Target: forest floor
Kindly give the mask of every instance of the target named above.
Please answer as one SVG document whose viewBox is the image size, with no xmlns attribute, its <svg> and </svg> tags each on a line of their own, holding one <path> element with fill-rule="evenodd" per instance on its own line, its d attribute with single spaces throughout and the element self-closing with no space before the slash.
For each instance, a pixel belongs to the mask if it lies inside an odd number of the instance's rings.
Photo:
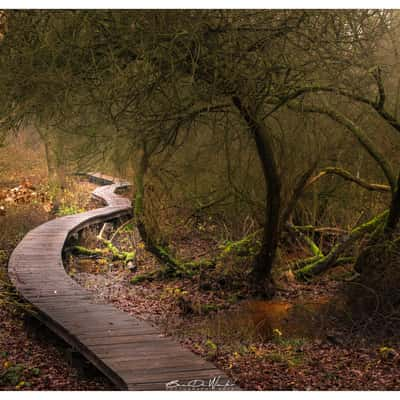
<svg viewBox="0 0 400 400">
<path fill-rule="evenodd" d="M 92 292 L 99 300 L 108 302 L 120 309 L 142 319 L 156 323 L 164 334 L 171 336 L 193 352 L 211 361 L 235 380 L 243 388 L 254 390 L 400 390 L 399 340 L 392 337 L 371 337 L 366 329 L 355 323 L 345 311 L 343 287 L 349 274 L 344 268 L 336 273 L 307 284 L 290 281 L 280 282 L 280 291 L 273 301 L 247 300 L 247 287 L 233 289 L 224 283 L 212 281 L 206 282 L 197 275 L 185 278 L 156 279 L 133 284 L 131 279 L 157 267 L 155 259 L 143 250 L 138 270 L 132 273 L 120 262 L 102 258 L 88 258 L 76 255 L 70 257 L 67 264 L 71 275 L 83 286 Z M 95 231 L 87 234 L 84 246 L 95 241 Z M 118 248 L 123 249 L 128 240 L 113 240 Z M 194 252 L 202 248 L 198 240 L 193 247 Z"/>
<path fill-rule="evenodd" d="M 124 226 L 117 232 L 115 228 L 105 234 L 121 252 L 137 249 L 136 264 L 129 269 L 122 261 L 116 261 L 111 255 L 88 257 L 70 251 L 65 260 L 68 273 L 98 298 L 140 318 L 156 323 L 164 334 L 172 336 L 190 350 L 211 361 L 234 379 L 242 388 L 259 390 L 400 390 L 400 335 L 378 336 L 371 335 L 369 328 L 355 321 L 354 316 L 346 307 L 346 289 L 350 272 L 345 268 L 308 283 L 299 283 L 283 272 L 278 278 L 278 293 L 273 301 L 249 300 L 249 290 L 244 281 L 241 267 L 229 262 L 198 270 L 187 276 L 137 281 L 145 273 L 159 269 L 158 263 L 143 247 L 131 222 L 123 220 Z M 89 200 L 93 185 L 77 179 L 71 180 L 69 190 L 64 193 L 60 204 L 53 204 L 51 192 L 44 184 L 46 175 L 42 161 L 25 150 L 23 155 L 18 153 L 21 146 L 16 146 L 12 153 L 16 160 L 14 164 L 9 160 L 0 166 L 3 172 L 0 184 L 0 244 L 0 388 L 4 390 L 26 389 L 35 390 L 97 390 L 112 389 L 110 383 L 98 373 L 83 374 L 68 361 L 68 348 L 49 333 L 34 336 L 29 333 L 24 303 L 15 296 L 7 278 L 7 261 L 13 249 L 27 231 L 51 218 L 97 207 L 96 203 Z M 207 235 L 207 226 L 199 229 L 192 225 L 188 230 L 178 230 L 172 247 L 180 249 L 182 259 L 200 259 L 216 251 L 218 244 Z M 97 239 L 101 226 L 87 229 L 80 244 L 88 248 L 104 247 L 104 243 Z"/>
</svg>

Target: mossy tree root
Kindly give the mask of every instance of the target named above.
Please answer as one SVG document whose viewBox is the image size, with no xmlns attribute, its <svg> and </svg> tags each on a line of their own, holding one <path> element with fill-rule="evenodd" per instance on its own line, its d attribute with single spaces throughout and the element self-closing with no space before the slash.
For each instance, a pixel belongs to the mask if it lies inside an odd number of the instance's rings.
<svg viewBox="0 0 400 400">
<path fill-rule="evenodd" d="M 113 260 L 117 260 L 124 261 L 124 264 L 134 260 L 136 255 L 136 251 L 129 252 L 121 251 L 117 248 L 110 242 L 104 239 L 99 239 L 108 247 L 101 249 L 98 248 L 94 249 L 89 249 L 83 246 L 73 246 L 72 251 L 76 253 L 87 256 L 103 257 L 107 257 L 111 255 Z"/>
<path fill-rule="evenodd" d="M 258 230 L 246 236 L 239 240 L 235 241 L 231 241 L 223 246 L 221 252 L 217 258 L 218 259 L 222 259 L 230 255 L 233 255 L 241 257 L 251 256 L 257 254 L 261 246 L 261 242 L 257 239 L 257 235 L 262 231 Z"/>
<path fill-rule="evenodd" d="M 76 254 L 78 254 L 90 257 L 96 256 L 99 257 L 107 256 L 108 252 L 108 249 L 98 249 L 100 248 L 90 249 L 83 246 L 77 245 L 72 247 L 72 251 Z"/>
<path fill-rule="evenodd" d="M 309 246 L 310 250 L 313 255 L 313 258 L 319 258 L 323 257 L 323 253 L 314 240 L 307 235 L 302 232 L 297 226 L 288 224 L 286 226 L 292 231 L 299 235 L 302 240 Z"/>
<path fill-rule="evenodd" d="M 199 270 L 203 268 L 211 268 L 215 266 L 215 262 L 207 260 L 198 260 L 200 261 L 186 262 L 180 263 L 177 268 L 172 269 L 164 265 L 163 267 L 156 270 L 134 276 L 131 280 L 131 284 L 137 284 L 146 281 L 152 281 L 156 279 L 175 278 L 190 278 L 196 275 Z"/>
<path fill-rule="evenodd" d="M 384 224 L 388 215 L 388 210 L 385 211 L 363 224 L 355 228 L 340 242 L 336 244 L 326 256 L 323 256 L 295 271 L 294 273 L 296 277 L 301 280 L 308 279 L 320 274 L 338 265 L 343 265 L 344 262 L 348 262 L 352 259 L 348 257 L 342 257 L 342 254 L 348 250 L 351 246 L 365 235 L 369 233 L 375 236 L 377 232 L 383 229 Z"/>
</svg>

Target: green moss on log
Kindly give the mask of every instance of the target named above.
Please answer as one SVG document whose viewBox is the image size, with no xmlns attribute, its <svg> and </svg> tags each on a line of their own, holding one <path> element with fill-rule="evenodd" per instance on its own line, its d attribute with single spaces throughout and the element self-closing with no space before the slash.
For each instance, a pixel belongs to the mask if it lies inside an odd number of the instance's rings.
<svg viewBox="0 0 400 400">
<path fill-rule="evenodd" d="M 79 254 L 89 256 L 104 256 L 108 254 L 108 250 L 106 249 L 98 249 L 100 248 L 93 249 L 89 249 L 83 246 L 75 245 L 72 249 L 73 252 Z"/>
<path fill-rule="evenodd" d="M 324 272 L 331 268 L 344 263 L 348 263 L 348 257 L 342 257 L 342 254 L 347 250 L 358 240 L 362 238 L 365 234 L 372 233 L 373 236 L 382 229 L 388 215 L 388 210 L 385 211 L 363 224 L 353 229 L 345 239 L 334 246 L 328 254 L 294 272 L 296 278 L 301 280 L 308 279 Z"/>
<path fill-rule="evenodd" d="M 261 231 L 257 231 L 237 241 L 229 242 L 222 247 L 222 251 L 218 258 L 223 258 L 227 256 L 234 255 L 241 257 L 252 256 L 258 253 L 261 245 L 260 241 L 256 239 L 257 234 Z"/>
</svg>

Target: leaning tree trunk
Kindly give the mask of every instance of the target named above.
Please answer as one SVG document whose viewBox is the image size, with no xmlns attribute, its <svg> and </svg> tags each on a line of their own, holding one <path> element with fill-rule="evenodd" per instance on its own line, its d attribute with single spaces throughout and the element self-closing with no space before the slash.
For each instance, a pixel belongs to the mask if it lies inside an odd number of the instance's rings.
<svg viewBox="0 0 400 400">
<path fill-rule="evenodd" d="M 272 146 L 272 139 L 263 121 L 257 119 L 253 113 L 243 105 L 239 97 L 234 97 L 233 101 L 247 125 L 255 141 L 258 155 L 261 164 L 266 187 L 265 212 L 265 220 L 261 248 L 254 261 L 253 269 L 254 287 L 257 294 L 266 297 L 272 297 L 274 293 L 274 285 L 271 274 L 275 259 L 280 235 L 280 231 L 279 227 L 280 223 L 281 195 L 281 182 L 276 163 Z"/>
<path fill-rule="evenodd" d="M 145 185 L 144 180 L 149 167 L 149 162 L 150 154 L 145 143 L 143 143 L 138 155 L 138 160 L 135 166 L 135 186 L 134 209 L 134 216 L 137 228 L 147 250 L 153 254 L 159 261 L 167 267 L 167 272 L 173 272 L 179 267 L 179 263 L 169 254 L 167 250 L 158 244 L 147 228 L 144 217 Z"/>
</svg>

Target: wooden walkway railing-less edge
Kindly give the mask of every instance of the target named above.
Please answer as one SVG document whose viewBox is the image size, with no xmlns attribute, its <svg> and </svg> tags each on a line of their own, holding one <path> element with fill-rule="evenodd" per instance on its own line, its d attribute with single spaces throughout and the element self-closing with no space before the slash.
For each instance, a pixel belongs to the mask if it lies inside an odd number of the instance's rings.
<svg viewBox="0 0 400 400">
<path fill-rule="evenodd" d="M 17 246 L 11 256 L 9 263 L 9 275 L 19 294 L 36 307 L 39 319 L 57 335 L 79 352 L 113 382 L 117 388 L 124 390 L 192 390 L 239 389 L 229 381 L 227 376 L 213 365 L 185 349 L 170 338 L 163 337 L 155 327 L 109 305 L 96 303 L 91 294 L 74 281 L 65 271 L 62 260 L 62 250 L 70 234 L 77 232 L 90 225 L 102 222 L 132 213 L 131 202 L 127 199 L 114 193 L 116 189 L 125 187 L 129 184 L 101 174 L 88 174 L 89 179 L 95 183 L 103 185 L 95 189 L 93 195 L 106 203 L 105 207 L 78 214 L 55 219 L 41 225 L 29 232 Z"/>
</svg>

